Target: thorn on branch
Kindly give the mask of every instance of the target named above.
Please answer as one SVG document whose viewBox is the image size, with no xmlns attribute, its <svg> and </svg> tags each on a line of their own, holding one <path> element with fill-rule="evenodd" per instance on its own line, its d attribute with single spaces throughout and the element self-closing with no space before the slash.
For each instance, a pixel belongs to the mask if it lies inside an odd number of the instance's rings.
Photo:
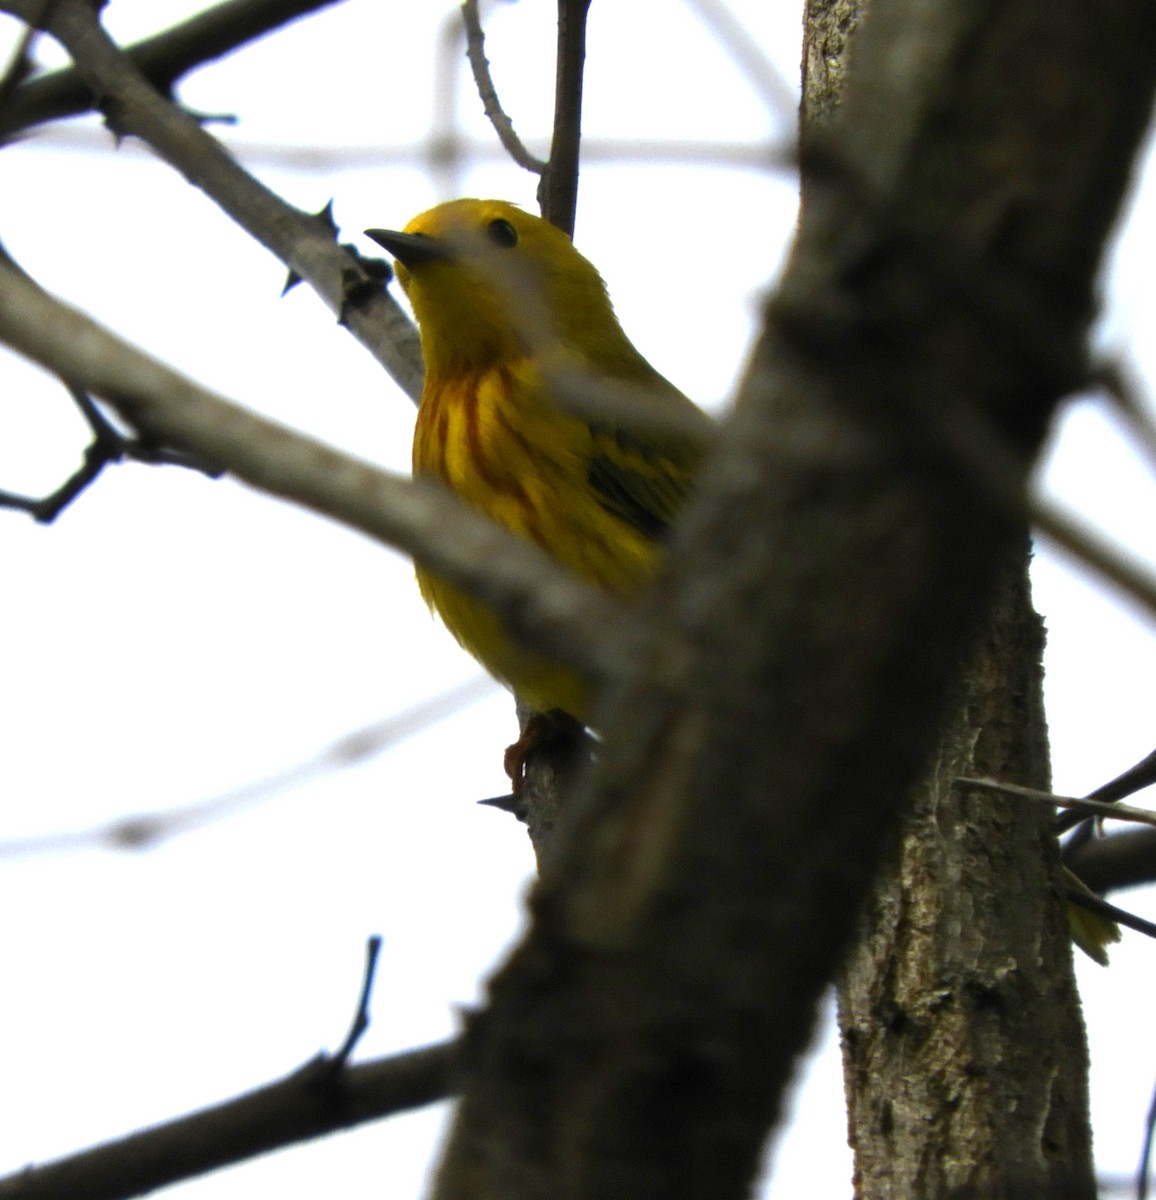
<svg viewBox="0 0 1156 1200">
<path fill-rule="evenodd" d="M 317 212 L 309 215 L 310 221 L 318 226 L 335 241 L 340 230 L 334 216 L 334 203 L 332 198 Z"/>
<path fill-rule="evenodd" d="M 197 110 L 176 102 L 171 93 L 161 93 L 171 102 L 185 112 L 202 126 L 213 125 L 237 126 L 239 122 L 238 116 L 234 113 L 213 113 Z"/>
<path fill-rule="evenodd" d="M 521 821 L 525 821 L 525 804 L 516 793 L 511 793 L 483 799 L 476 802 L 479 806 L 486 806 L 512 815 Z"/>
</svg>

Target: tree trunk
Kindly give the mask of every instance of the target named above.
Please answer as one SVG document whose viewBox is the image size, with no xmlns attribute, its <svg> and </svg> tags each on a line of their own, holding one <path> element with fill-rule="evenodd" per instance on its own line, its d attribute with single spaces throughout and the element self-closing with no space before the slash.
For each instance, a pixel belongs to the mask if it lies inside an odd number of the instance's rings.
<svg viewBox="0 0 1156 1200">
<path fill-rule="evenodd" d="M 1094 1197 L 1086 1081 L 1088 1061 L 1058 874 L 1058 853 L 1048 808 L 960 790 L 952 784 L 958 776 L 986 775 L 1043 788 L 1048 784 L 1046 733 L 1042 707 L 1042 622 L 1032 610 L 1024 555 L 1007 576 L 980 650 L 961 680 L 933 770 L 919 788 L 893 862 L 865 915 L 865 932 L 849 960 L 839 998 L 850 1138 L 855 1155 L 855 1195 L 862 1199 Z"/>
<path fill-rule="evenodd" d="M 980 648 L 958 685 L 932 772 L 917 790 L 895 854 L 865 916 L 865 929 L 846 967 L 839 998 L 850 1141 L 855 1157 L 855 1195 L 862 1200 L 929 1200 L 933 1197 L 1094 1197 L 1087 1093 L 1087 1046 L 1072 969 L 1055 840 L 1048 809 L 958 791 L 955 777 L 980 774 L 1046 789 L 1050 780 L 1042 688 L 1043 625 L 1031 606 L 1027 544 L 1009 569 Z M 859 0 L 809 0 L 804 45 L 803 137 L 828 126 L 840 103 L 852 35 L 862 7 Z"/>
</svg>

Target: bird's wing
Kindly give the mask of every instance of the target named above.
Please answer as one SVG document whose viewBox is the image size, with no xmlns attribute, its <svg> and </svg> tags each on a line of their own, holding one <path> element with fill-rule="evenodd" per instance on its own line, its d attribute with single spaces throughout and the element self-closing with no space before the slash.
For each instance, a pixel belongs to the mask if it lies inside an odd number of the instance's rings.
<svg viewBox="0 0 1156 1200">
<path fill-rule="evenodd" d="M 653 540 L 661 539 L 686 502 L 693 483 L 698 456 L 688 445 L 672 440 L 654 441 L 614 426 L 591 424 L 590 429 L 591 442 L 588 463 L 588 481 L 606 510 Z"/>
</svg>

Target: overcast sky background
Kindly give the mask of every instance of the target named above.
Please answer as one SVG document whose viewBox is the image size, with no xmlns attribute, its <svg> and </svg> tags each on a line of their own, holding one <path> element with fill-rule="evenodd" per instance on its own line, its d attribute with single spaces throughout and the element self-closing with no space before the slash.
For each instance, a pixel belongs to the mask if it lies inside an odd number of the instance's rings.
<svg viewBox="0 0 1156 1200">
<path fill-rule="evenodd" d="M 0 636 L 0 963 L 0 1173 L 71 1151 L 260 1085 L 341 1042 L 358 992 L 366 936 L 386 938 L 362 1059 L 446 1037 L 518 929 L 533 857 L 519 825 L 473 802 L 504 790 L 500 751 L 515 733 L 512 705 L 424 611 L 408 562 L 357 535 L 239 486 L 178 470 L 130 466 L 111 470 L 50 528 L 0 511 L 6 609 Z M 117 151 L 91 118 L 0 153 L 0 241 L 38 281 L 167 362 L 240 402 L 396 470 L 407 470 L 414 408 L 304 286 L 279 299 L 284 269 L 179 176 L 129 143 Z M 770 145 L 791 132 L 686 3 L 622 0 L 591 10 L 577 244 L 603 271 L 625 327 L 652 363 L 708 408 L 722 409 L 743 366 L 759 298 L 772 280 L 795 221 L 795 183 L 787 173 L 730 166 L 726 145 Z M 414 213 L 453 195 L 496 195 L 533 207 L 534 179 L 500 157 L 460 56 L 440 51 L 455 6 L 350 0 L 191 76 L 180 95 L 195 110 L 237 113 L 237 126 L 217 129 L 258 176 L 292 203 L 316 211 L 332 198 L 343 238 L 373 251 L 361 229 L 402 226 Z M 1048 698 L 1057 791 L 1084 793 L 1153 749 L 1151 622 L 1042 547 L 1034 567 L 1037 604 L 1049 621 Z M 439 1108 L 377 1124 L 170 1189 L 173 1199 L 418 1196 L 444 1117 Z M 1098 1164 L 1109 1175 L 1133 1170 L 1156 1063 L 1149 1011 L 1154 947 L 1127 933 L 1107 972 L 1079 960 L 1091 1041 Z M 461 707 L 377 757 L 136 855 L 97 847 L 16 854 L 19 840 L 100 826 L 123 815 L 192 805 L 306 762 L 341 737 L 453 690 Z M 1100 406 L 1074 405 L 1053 446 L 1042 485 L 1149 563 L 1153 560 L 1152 479 Z M 0 489 L 43 493 L 74 469 L 87 436 L 61 387 L 0 349 Z M 850 1195 L 838 1055 L 828 1021 L 765 1190 L 770 1197 Z M 490 11 L 488 50 L 503 103 L 527 138 L 548 133 L 553 90 L 553 3 L 525 0 Z M 1151 380 L 1153 188 L 1141 185 L 1106 281 L 1102 345 L 1131 355 L 1142 378 Z M 798 75 L 800 4 L 731 0 L 731 10 L 793 87 Z M 599 155 L 604 142 L 717 141 L 717 164 L 657 165 Z M 174 1 L 114 0 L 106 21 L 117 37 L 138 38 L 199 7 Z M 487 148 L 451 169 L 428 163 L 429 136 L 452 115 L 440 63 L 456 62 L 458 137 Z M 1156 918 L 1150 895 L 1130 893 L 1124 902 Z"/>
</svg>

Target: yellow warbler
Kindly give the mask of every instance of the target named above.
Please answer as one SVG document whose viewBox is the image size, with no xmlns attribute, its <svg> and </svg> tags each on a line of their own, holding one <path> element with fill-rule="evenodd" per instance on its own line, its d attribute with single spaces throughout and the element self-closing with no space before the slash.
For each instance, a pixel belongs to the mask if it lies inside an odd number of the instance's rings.
<svg viewBox="0 0 1156 1200">
<path fill-rule="evenodd" d="M 403 231 L 367 230 L 367 235 L 395 256 L 398 279 L 410 299 L 420 330 L 425 372 L 413 447 L 414 473 L 435 476 L 472 505 L 515 534 L 537 544 L 575 574 L 624 598 L 631 598 L 655 569 L 664 533 L 686 500 L 699 459 L 695 439 L 670 433 L 652 436 L 637 425 L 583 416 L 561 401 L 561 391 L 580 389 L 583 380 L 621 388 L 699 416 L 690 401 L 648 364 L 622 331 L 599 273 L 556 227 L 504 201 L 464 199 L 440 205 L 414 218 Z M 561 710 L 585 725 L 590 718 L 589 683 L 574 672 L 515 643 L 491 609 L 421 567 L 417 572 L 422 594 L 458 640 L 488 671 L 541 711 Z"/>
</svg>

